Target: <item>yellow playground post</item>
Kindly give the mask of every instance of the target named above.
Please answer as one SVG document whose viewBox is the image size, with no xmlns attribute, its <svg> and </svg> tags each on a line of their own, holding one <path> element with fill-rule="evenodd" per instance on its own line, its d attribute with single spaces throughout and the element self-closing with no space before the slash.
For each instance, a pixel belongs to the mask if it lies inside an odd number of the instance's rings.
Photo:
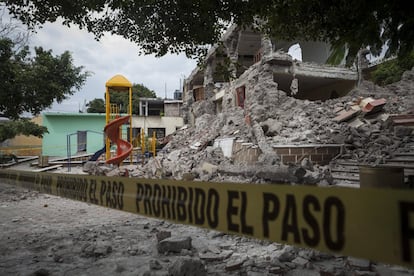
<svg viewBox="0 0 414 276">
<path fill-rule="evenodd" d="M 124 145 L 125 143 L 121 144 L 117 143 L 117 148 L 118 158 L 111 158 L 110 149 L 110 139 L 109 134 L 113 134 L 112 137 L 114 137 L 114 133 L 121 135 L 122 133 L 118 130 L 122 127 L 116 124 L 116 129 L 111 130 L 110 131 L 108 127 L 110 122 L 114 120 L 120 114 L 113 114 L 111 109 L 110 94 L 111 91 L 124 91 L 129 93 L 129 99 L 128 114 L 130 127 L 129 128 L 129 140 L 132 141 L 132 86 L 131 82 L 123 76 L 118 74 L 113 77 L 106 82 L 105 104 L 106 108 L 106 124 L 105 131 L 107 135 L 106 142 L 106 156 L 107 164 L 110 159 L 114 161 L 110 163 L 118 164 L 121 163 L 123 159 L 127 157 L 127 155 L 130 154 L 130 162 L 132 163 L 132 154 L 131 156 L 132 144 L 128 149 L 128 154 L 122 155 L 122 153 L 126 153 Z"/>
</svg>

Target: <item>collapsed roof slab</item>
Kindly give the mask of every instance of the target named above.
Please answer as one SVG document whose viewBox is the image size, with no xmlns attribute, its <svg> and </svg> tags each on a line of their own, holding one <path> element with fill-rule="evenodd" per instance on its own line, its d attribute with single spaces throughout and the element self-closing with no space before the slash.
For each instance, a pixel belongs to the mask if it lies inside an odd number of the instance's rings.
<svg viewBox="0 0 414 276">
<path fill-rule="evenodd" d="M 285 59 L 279 60 L 275 59 L 268 62 L 272 65 L 274 80 L 278 84 L 278 88 L 290 94 L 292 81 L 295 77 L 298 82 L 298 93 L 293 96 L 300 99 L 317 100 L 327 100 L 327 99 L 340 97 L 345 95 L 354 88 L 357 83 L 358 75 L 356 71 L 348 68 L 336 67 L 311 63 L 283 60 Z"/>
</svg>

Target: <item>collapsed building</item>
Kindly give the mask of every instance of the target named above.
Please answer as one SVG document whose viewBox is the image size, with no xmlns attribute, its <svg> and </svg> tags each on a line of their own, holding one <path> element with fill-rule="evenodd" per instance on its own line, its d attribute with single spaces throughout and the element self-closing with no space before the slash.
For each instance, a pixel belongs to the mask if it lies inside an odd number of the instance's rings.
<svg viewBox="0 0 414 276">
<path fill-rule="evenodd" d="M 183 96 L 183 115 L 186 126 L 166 139 L 167 144 L 157 157 L 140 171 L 135 172 L 136 176 L 181 178 L 211 181 L 238 181 L 285 183 L 330 184 L 347 181 L 358 183 L 360 179 L 355 174 L 359 164 L 379 165 L 394 157 L 399 152 L 409 154 L 414 150 L 411 123 L 396 126 L 389 122 L 394 114 L 409 113 L 413 108 L 413 71 L 406 72 L 400 85 L 395 83 L 394 88 L 382 88 L 361 79 L 361 67 L 350 68 L 325 64 L 331 51 L 329 45 L 321 42 L 283 41 L 274 41 L 252 30 L 232 26 L 224 36 L 221 42 L 210 49 L 206 57 L 205 64 L 194 69 L 185 82 Z M 288 53 L 289 47 L 300 44 L 302 60 L 295 59 Z M 340 161 L 353 163 L 355 167 L 343 169 Z M 332 172 L 337 165 L 336 171 L 345 171 L 345 177 Z"/>
<path fill-rule="evenodd" d="M 288 95 L 299 99 L 322 100 L 344 96 L 355 86 L 358 76 L 357 71 L 341 66 L 327 66 L 326 62 L 330 54 L 330 46 L 326 43 L 321 42 L 283 41 L 274 41 L 250 29 L 241 29 L 234 24 L 224 36 L 221 43 L 211 48 L 206 57 L 204 66 L 197 67 L 186 80 L 184 91 L 184 100 L 189 109 L 187 121 L 193 124 L 196 117 L 200 115 L 198 111 L 198 105 L 204 105 L 209 101 L 214 101 L 214 108 L 210 108 L 210 112 L 221 112 L 231 105 L 249 108 L 253 104 L 254 94 L 266 92 L 259 90 L 264 87 L 258 87 L 264 81 L 272 81 L 276 83 L 269 89 L 282 90 Z M 292 46 L 301 47 L 301 60 L 294 59 L 288 52 Z"/>
</svg>

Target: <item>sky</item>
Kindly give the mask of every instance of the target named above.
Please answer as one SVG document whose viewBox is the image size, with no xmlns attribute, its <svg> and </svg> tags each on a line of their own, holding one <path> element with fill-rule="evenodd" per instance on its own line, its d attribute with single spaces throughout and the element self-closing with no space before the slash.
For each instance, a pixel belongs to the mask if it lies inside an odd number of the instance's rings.
<svg viewBox="0 0 414 276">
<path fill-rule="evenodd" d="M 45 111 L 64 112 L 77 112 L 84 108 L 84 104 L 96 98 L 104 98 L 105 82 L 117 74 L 125 76 L 131 83 L 139 83 L 156 92 L 157 96 L 163 98 L 173 98 L 173 94 L 176 89 L 180 89 L 180 85 L 185 77 L 188 77 L 197 64 L 196 60 L 189 59 L 182 55 L 174 55 L 170 54 L 157 59 L 154 55 L 138 55 L 139 47 L 120 36 L 106 35 L 96 42 L 93 35 L 84 30 L 80 30 L 77 26 L 66 27 L 56 21 L 55 23 L 47 23 L 35 33 L 31 35 L 29 44 L 31 47 L 40 46 L 46 49 L 52 49 L 54 55 L 61 55 L 65 50 L 71 52 L 75 66 L 84 66 L 85 70 L 92 73 L 81 90 L 60 104 L 54 103 L 51 109 Z"/>
</svg>

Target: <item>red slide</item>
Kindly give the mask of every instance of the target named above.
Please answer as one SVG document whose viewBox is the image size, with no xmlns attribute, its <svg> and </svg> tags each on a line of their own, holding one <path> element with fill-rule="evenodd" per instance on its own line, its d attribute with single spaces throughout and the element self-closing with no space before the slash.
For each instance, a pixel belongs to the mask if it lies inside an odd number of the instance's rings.
<svg viewBox="0 0 414 276">
<path fill-rule="evenodd" d="M 130 119 L 130 115 L 118 118 L 110 122 L 105 126 L 104 131 L 110 140 L 117 145 L 117 155 L 114 157 L 107 160 L 106 161 L 107 164 L 115 164 L 119 165 L 123 160 L 129 156 L 133 148 L 132 144 L 120 138 L 120 127 Z"/>
</svg>

